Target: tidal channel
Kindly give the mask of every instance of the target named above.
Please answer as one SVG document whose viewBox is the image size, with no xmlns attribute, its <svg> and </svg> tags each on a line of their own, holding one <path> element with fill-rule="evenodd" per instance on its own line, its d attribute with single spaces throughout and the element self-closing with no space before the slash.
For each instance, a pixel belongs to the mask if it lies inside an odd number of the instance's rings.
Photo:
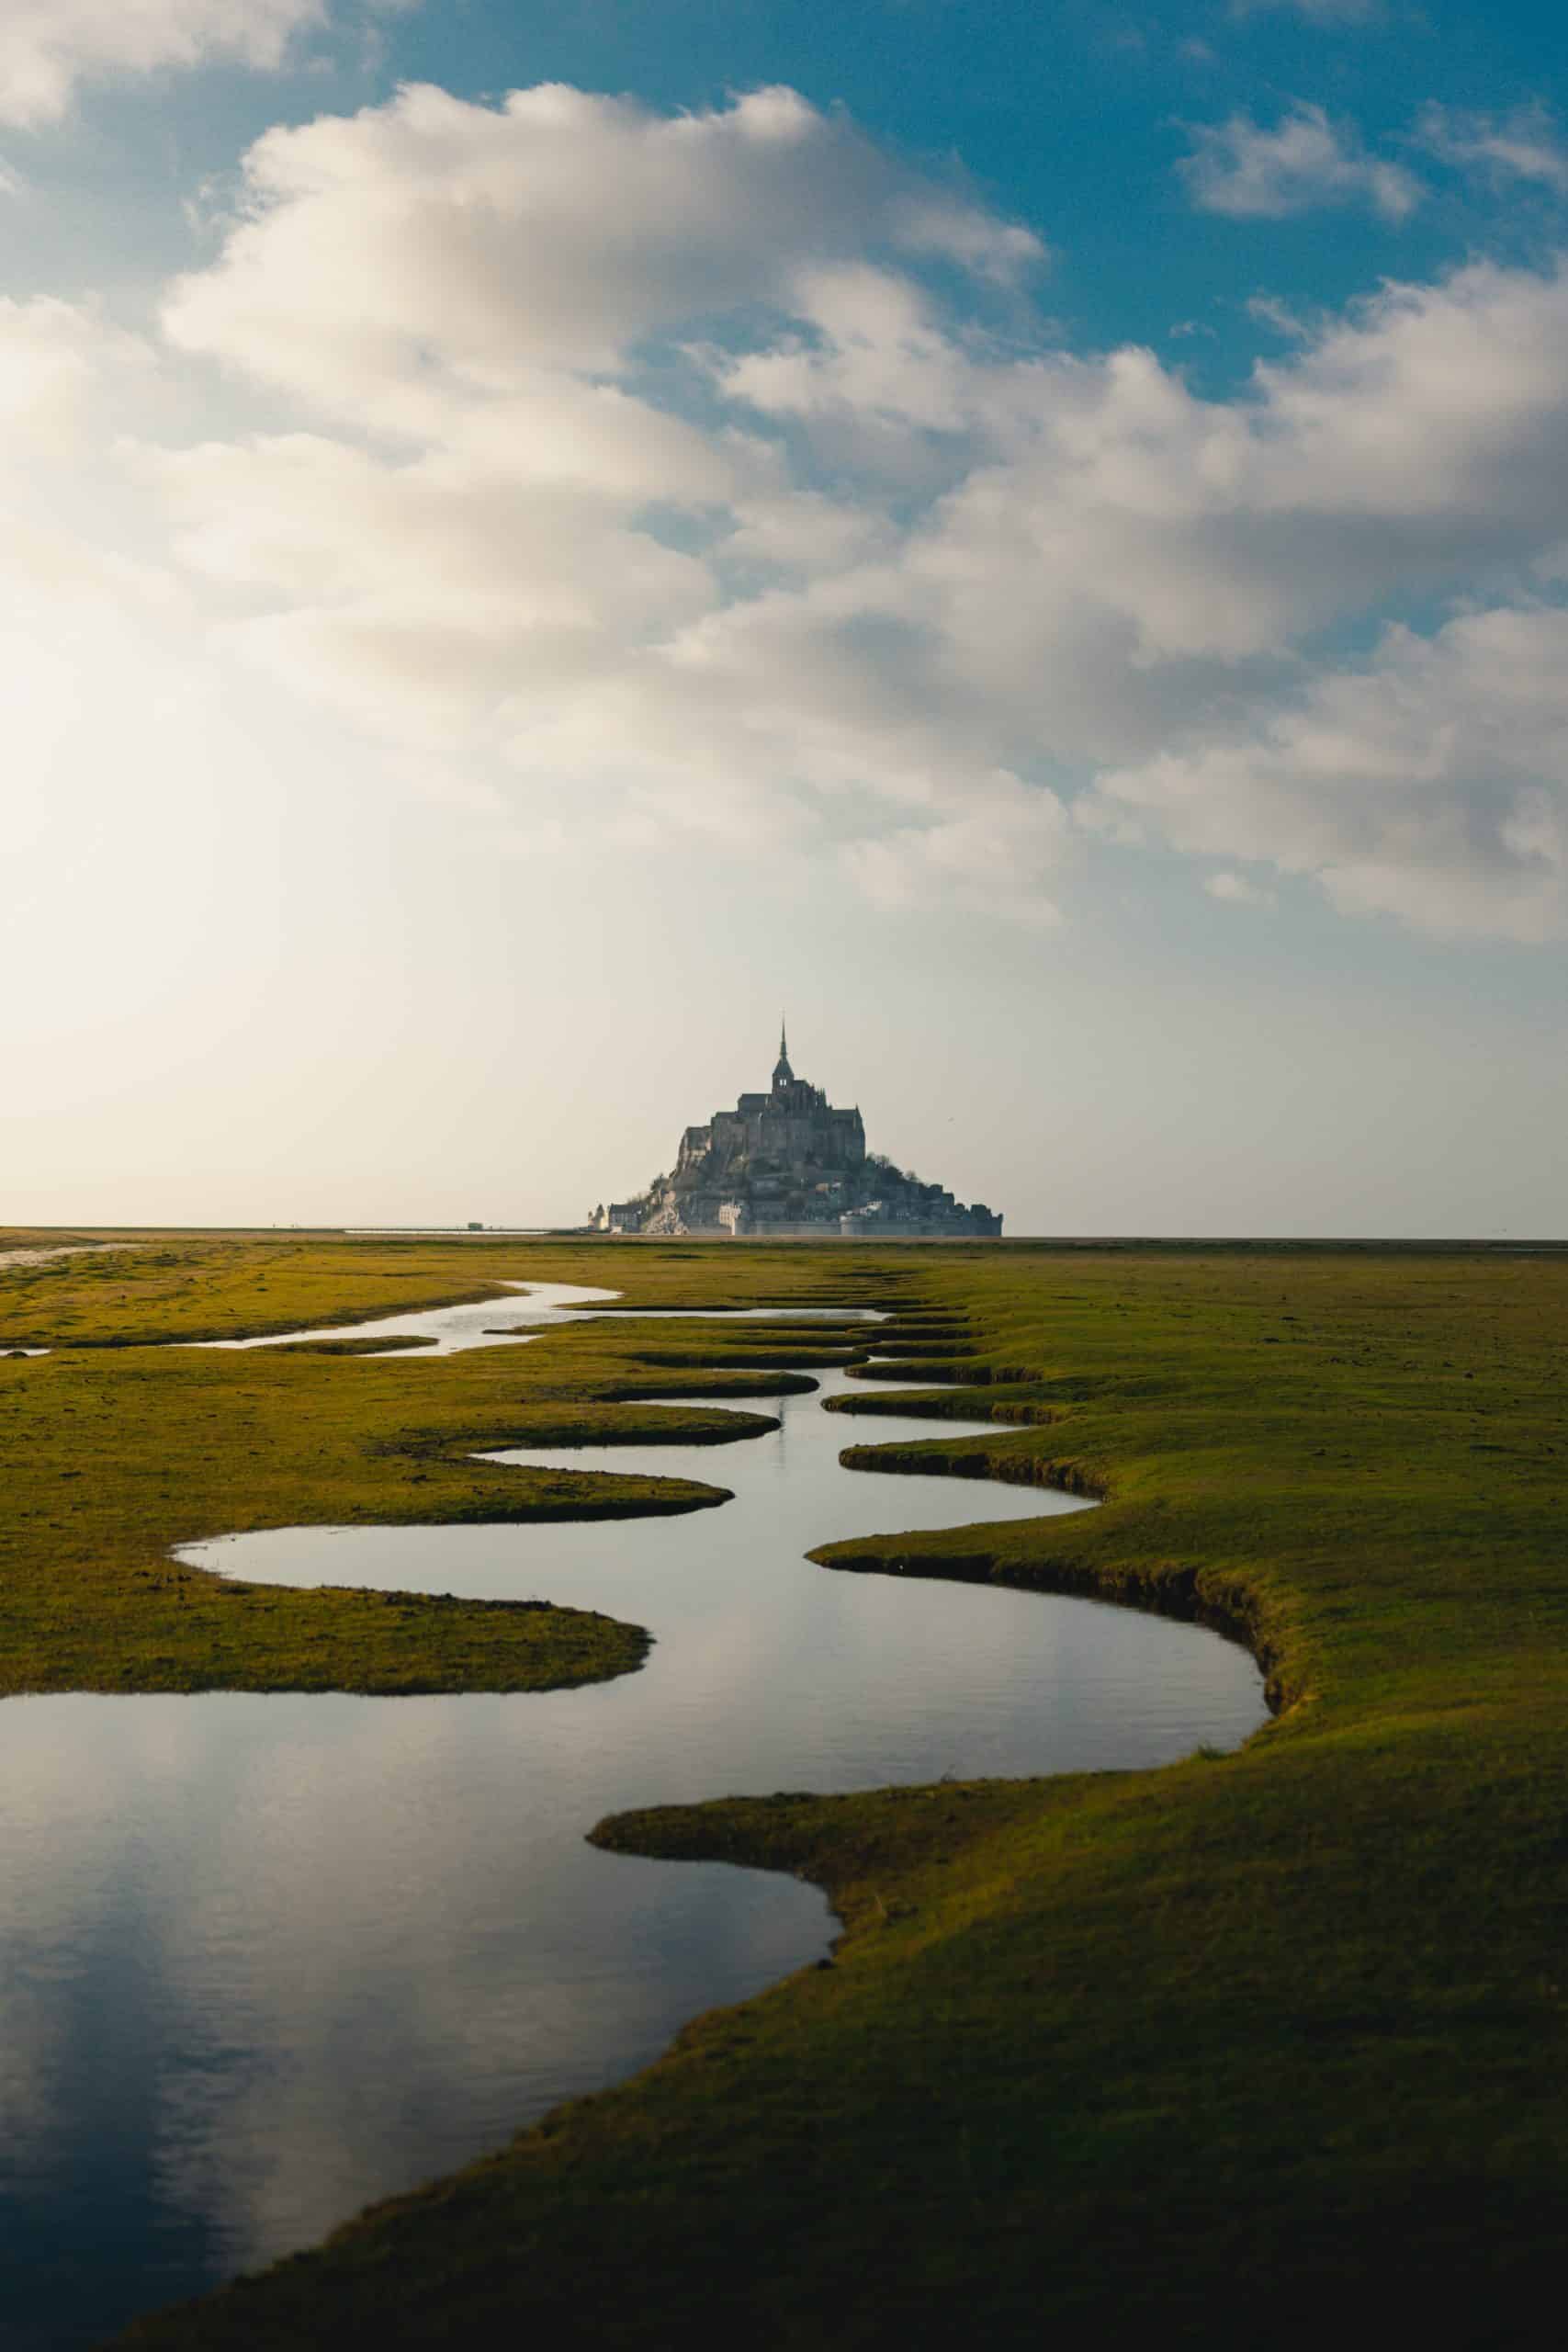
<svg viewBox="0 0 1568 2352">
<path fill-rule="evenodd" d="M 812 1395 L 754 1400 L 778 1430 L 729 1444 L 498 1452 L 488 1460 L 690 1477 L 733 1489 L 729 1503 L 674 1518 L 573 1523 L 288 1530 L 192 1546 L 183 1558 L 249 1579 L 547 1599 L 647 1625 L 656 1645 L 636 1674 L 561 1693 L 365 1699 L 343 1695 L 47 1696 L 0 1704 L 0 2341 L 8 2352 L 76 2352 L 130 2317 L 307 2245 L 361 2208 L 493 2148 L 563 2098 L 601 2086 L 648 2063 L 697 2011 L 743 1998 L 826 1950 L 834 1928 L 820 1893 L 790 1878 L 723 1865 L 655 1862 L 597 1851 L 583 1839 L 603 1815 L 635 1805 L 786 1788 L 833 1792 L 938 1779 L 1157 1765 L 1206 1742 L 1234 1747 L 1265 1718 L 1261 1677 L 1247 1653 L 1208 1630 L 1083 1600 L 823 1570 L 802 1555 L 831 1539 L 1085 1509 L 1050 1489 L 843 1469 L 846 1444 L 967 1434 L 994 1425 L 825 1413 L 823 1400 L 855 1385 L 833 1370 Z M 604 1295 L 560 1290 L 353 1329 L 429 1334 L 446 1350 L 541 1329 Z"/>
</svg>

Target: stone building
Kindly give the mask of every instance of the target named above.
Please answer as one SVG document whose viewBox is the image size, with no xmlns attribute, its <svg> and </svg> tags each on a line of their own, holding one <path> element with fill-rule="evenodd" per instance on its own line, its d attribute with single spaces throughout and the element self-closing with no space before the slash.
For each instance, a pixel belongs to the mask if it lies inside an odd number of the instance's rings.
<svg viewBox="0 0 1568 2352">
<path fill-rule="evenodd" d="M 833 1108 L 821 1090 L 795 1076 L 784 1032 L 769 1091 L 741 1094 L 733 1112 L 720 1110 L 706 1124 L 685 1128 L 671 1174 L 658 1178 L 642 1196 L 596 1208 L 589 1220 L 594 1229 L 657 1235 L 949 1238 L 999 1236 L 1002 1219 L 984 1205 L 963 1206 L 951 1192 L 902 1172 L 882 1155 L 868 1154 L 861 1110 Z"/>
</svg>

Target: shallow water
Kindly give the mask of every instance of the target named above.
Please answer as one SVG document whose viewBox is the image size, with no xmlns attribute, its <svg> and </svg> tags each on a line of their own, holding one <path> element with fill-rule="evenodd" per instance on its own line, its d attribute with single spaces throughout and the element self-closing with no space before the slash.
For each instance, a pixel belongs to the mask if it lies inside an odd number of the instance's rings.
<svg viewBox="0 0 1568 2352">
<path fill-rule="evenodd" d="M 801 1559 L 807 1545 L 851 1534 L 1082 1508 L 1043 1489 L 843 1471 L 840 1447 L 970 1426 L 826 1414 L 811 1395 L 773 1401 L 778 1431 L 725 1446 L 588 1449 L 563 1458 L 732 1487 L 732 1503 L 677 1518 L 558 1525 L 286 1531 L 192 1548 L 186 1557 L 248 1577 L 546 1597 L 649 1624 L 657 1643 L 642 1672 L 574 1692 L 373 1701 L 345 1697 L 37 1698 L 0 1705 L 0 1870 L 8 1895 L 0 1942 L 8 2020 L 0 2041 L 0 2222 L 10 2312 L 6 2352 L 85 2346 L 120 2319 L 310 2241 L 359 2207 L 493 2146 L 560 2098 L 624 2076 L 703 2007 L 742 1997 L 823 1951 L 832 1926 L 817 1891 L 776 1874 L 600 1854 L 582 1837 L 602 1814 L 627 1805 L 784 1786 L 837 1790 L 939 1777 L 1144 1764 L 1245 1736 L 1265 1714 L 1259 1676 L 1247 1654 L 1203 1630 L 1083 1600 L 825 1571 Z M 513 1320 L 496 1303 L 439 1313 Z M 562 1464 L 560 1451 L 489 1457 Z"/>
<path fill-rule="evenodd" d="M 578 1285 L 507 1283 L 504 1289 L 523 1295 L 492 1297 L 469 1304 L 399 1313 L 362 1322 L 225 1340 L 184 1343 L 229 1350 L 273 1347 L 304 1340 L 421 1337 L 434 1343 L 418 1351 L 421 1356 L 452 1353 L 478 1346 L 496 1344 L 496 1329 L 502 1326 L 529 1336 L 561 1320 L 578 1319 L 572 1311 L 614 1299 L 617 1292 Z"/>
<path fill-rule="evenodd" d="M 419 1356 L 441 1355 L 497 1344 L 523 1344 L 560 1322 L 585 1319 L 597 1306 L 620 1295 L 614 1290 L 558 1283 L 508 1283 L 504 1290 L 524 1295 L 492 1297 L 478 1302 L 394 1314 L 363 1322 L 233 1340 L 181 1343 L 207 1348 L 246 1350 L 325 1340 L 423 1340 Z M 802 1321 L 829 1317 L 837 1323 L 877 1319 L 871 1310 L 857 1315 L 841 1309 L 761 1307 L 725 1311 L 725 1322 L 760 1319 Z M 715 1320 L 715 1310 L 651 1309 L 639 1312 L 636 1320 Z M 366 1353 L 400 1351 L 390 1348 Z"/>
</svg>

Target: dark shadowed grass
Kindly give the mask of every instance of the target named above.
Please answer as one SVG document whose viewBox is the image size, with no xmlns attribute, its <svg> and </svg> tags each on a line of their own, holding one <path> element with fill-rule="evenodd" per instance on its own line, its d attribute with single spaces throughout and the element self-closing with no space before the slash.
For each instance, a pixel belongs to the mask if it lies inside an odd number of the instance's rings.
<svg viewBox="0 0 1568 2352">
<path fill-rule="evenodd" d="M 636 1853 L 766 1863 L 827 1885 L 845 1925 L 835 1962 L 692 2026 L 668 2058 L 627 2085 L 563 2109 L 495 2157 L 349 2226 L 321 2250 L 130 2334 L 142 2347 L 566 2345 L 661 2347 L 725 2335 L 768 2347 L 860 2346 L 1300 2343 L 1378 2331 L 1443 2347 L 1535 2341 L 1559 2291 L 1568 2119 L 1562 1957 L 1568 1920 L 1568 1265 L 1454 1253 L 1086 1253 L 1018 1248 L 768 1252 L 687 1249 L 537 1256 L 552 1278 L 624 1280 L 641 1295 L 778 1298 L 789 1282 L 836 1304 L 902 1303 L 909 1363 L 933 1410 L 997 1420 L 996 1435 L 897 1447 L 898 1464 L 1064 1479 L 1106 1498 L 1098 1513 L 827 1547 L 824 1572 L 951 1575 L 1119 1595 L 1247 1624 L 1269 1661 L 1281 1715 L 1238 1754 L 1146 1772 L 659 1807 L 601 1825 L 600 1842 Z M 457 1427 L 537 1411 L 604 1413 L 631 1386 L 680 1380 L 676 1367 L 637 1366 L 631 1329 L 434 1365 L 270 1360 L 266 1379 L 308 1381 L 310 1406 L 368 1380 L 378 1399 L 331 1410 L 377 1419 L 389 1444 L 373 1482 L 364 1430 L 289 1467 L 290 1498 L 320 1478 L 319 1516 L 337 1517 L 357 1478 L 367 1514 L 403 1515 L 402 1466 L 431 1447 L 445 1515 L 473 1507 L 485 1482 L 446 1457 Z M 876 1408 L 909 1410 L 867 1377 L 845 1441 L 874 1443 Z M 299 1401 L 267 1389 L 276 1445 Z M 984 1510 L 983 1487 L 954 1487 L 954 1519 Z"/>
</svg>

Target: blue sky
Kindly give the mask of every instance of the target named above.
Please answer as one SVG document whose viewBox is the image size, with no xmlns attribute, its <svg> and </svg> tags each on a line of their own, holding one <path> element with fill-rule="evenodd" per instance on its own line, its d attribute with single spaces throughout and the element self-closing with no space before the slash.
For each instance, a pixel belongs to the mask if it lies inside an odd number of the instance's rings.
<svg viewBox="0 0 1568 2352">
<path fill-rule="evenodd" d="M 1140 9 L 1083 5 L 386 5 L 334 0 L 16 0 L 0 28 L 0 476 L 9 512 L 0 672 L 12 755 L 3 981 L 29 1010 L 10 1091 L 11 1215 L 45 1219 L 566 1218 L 668 1163 L 679 1127 L 758 1080 L 783 995 L 803 1069 L 866 1111 L 873 1143 L 1034 1231 L 1561 1231 L 1568 1143 L 1559 1078 L 1568 871 L 1568 103 L 1560 29 L 1544 9 L 1318 0 Z"/>
</svg>

